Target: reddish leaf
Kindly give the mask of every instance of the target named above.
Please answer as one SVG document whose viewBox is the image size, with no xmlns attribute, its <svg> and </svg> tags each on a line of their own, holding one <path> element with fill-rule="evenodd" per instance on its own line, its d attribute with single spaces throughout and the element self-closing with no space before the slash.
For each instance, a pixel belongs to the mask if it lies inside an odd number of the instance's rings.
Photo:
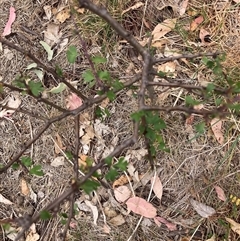
<svg viewBox="0 0 240 241">
<path fill-rule="evenodd" d="M 82 99 L 78 97 L 75 93 L 71 93 L 67 98 L 67 105 L 66 105 L 69 110 L 73 110 L 81 106 L 83 102 L 82 103 Z"/>
<path fill-rule="evenodd" d="M 193 31 L 197 29 L 199 25 L 203 22 L 204 19 L 203 16 L 201 16 L 197 17 L 194 21 L 191 22 L 190 26 L 190 30 Z"/>
<path fill-rule="evenodd" d="M 224 192 L 223 189 L 218 186 L 214 186 L 216 192 L 218 197 L 221 201 L 226 201 L 226 197 Z"/>
<path fill-rule="evenodd" d="M 10 34 L 11 32 L 11 27 L 13 22 L 15 21 L 16 17 L 15 11 L 14 7 L 10 7 L 9 19 L 8 20 L 7 24 L 5 26 L 4 31 L 2 35 L 2 36 L 6 36 Z"/>
<path fill-rule="evenodd" d="M 157 209 L 151 204 L 145 200 L 139 197 L 133 197 L 127 200 L 126 204 L 129 210 L 133 211 L 134 213 L 138 214 L 147 218 L 152 218 L 156 217 L 157 213 Z"/>
<path fill-rule="evenodd" d="M 174 231 L 178 229 L 177 228 L 176 224 L 170 222 L 163 218 L 159 216 L 158 216 L 154 218 L 155 223 L 159 226 L 159 222 L 165 224 L 170 231 Z"/>
</svg>

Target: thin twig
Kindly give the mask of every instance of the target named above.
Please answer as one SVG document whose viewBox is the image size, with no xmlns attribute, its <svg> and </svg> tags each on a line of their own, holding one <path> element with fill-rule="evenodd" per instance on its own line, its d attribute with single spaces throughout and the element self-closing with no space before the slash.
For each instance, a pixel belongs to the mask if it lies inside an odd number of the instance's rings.
<svg viewBox="0 0 240 241">
<path fill-rule="evenodd" d="M 0 36 L 0 42 L 1 42 L 11 48 L 14 49 L 28 57 L 32 60 L 40 67 L 49 73 L 51 73 L 54 77 L 56 79 L 65 84 L 71 91 L 75 93 L 84 100 L 87 100 L 87 97 L 86 97 L 79 91 L 75 88 L 68 82 L 66 81 L 64 77 L 60 77 L 56 72 L 55 69 L 48 67 L 32 54 L 31 52 L 24 49 L 23 48 L 16 45 L 11 42 Z"/>
<path fill-rule="evenodd" d="M 128 32 L 110 15 L 106 9 L 101 6 L 98 6 L 94 4 L 90 1 L 86 0 L 79 0 L 80 7 L 86 8 L 87 9 L 96 14 L 106 21 L 113 29 L 131 45 L 143 56 L 145 51 L 144 49 L 138 41 Z"/>
</svg>

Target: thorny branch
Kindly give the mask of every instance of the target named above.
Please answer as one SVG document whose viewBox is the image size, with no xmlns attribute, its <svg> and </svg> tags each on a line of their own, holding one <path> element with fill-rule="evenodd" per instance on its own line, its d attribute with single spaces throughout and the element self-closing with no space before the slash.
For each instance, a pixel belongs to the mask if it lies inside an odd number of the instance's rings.
<svg viewBox="0 0 240 241">
<path fill-rule="evenodd" d="M 105 166 L 105 158 L 111 158 L 118 155 L 126 148 L 137 142 L 138 138 L 138 131 L 139 123 L 134 123 L 134 133 L 131 137 L 120 144 L 110 153 L 108 157 L 104 158 L 94 166 L 90 170 L 84 177 L 80 178 L 78 176 L 78 165 L 77 163 L 79 147 L 79 114 L 84 110 L 95 104 L 102 102 L 107 97 L 106 93 L 99 97 L 95 98 L 87 98 L 79 91 L 73 87 L 70 83 L 66 81 L 65 77 L 58 76 L 57 72 L 52 68 L 45 65 L 39 59 L 29 52 L 0 36 L 0 42 L 21 53 L 33 60 L 40 67 L 50 74 L 56 79 L 66 84 L 69 88 L 72 91 L 84 100 L 83 105 L 76 109 L 71 111 L 59 109 L 63 113 L 55 117 L 49 119 L 45 121 L 45 124 L 33 138 L 34 139 L 28 141 L 24 148 L 11 159 L 4 167 L 0 169 L 0 174 L 4 173 L 14 162 L 18 162 L 20 158 L 29 147 L 54 123 L 70 116 L 75 116 L 75 129 L 76 133 L 75 156 L 75 162 L 74 169 L 76 174 L 75 181 L 70 188 L 50 203 L 42 210 L 53 211 L 54 208 L 62 204 L 64 200 L 71 196 L 72 206 L 74 201 L 73 194 L 79 192 L 82 184 L 91 177 L 98 170 Z M 158 85 L 170 87 L 181 87 L 187 89 L 191 89 L 202 90 L 202 87 L 193 86 L 189 86 L 177 83 L 156 83 L 152 81 L 150 77 L 154 64 L 161 63 L 184 58 L 192 59 L 204 56 L 211 56 L 216 57 L 219 53 L 203 53 L 162 58 L 156 59 L 151 56 L 149 51 L 142 47 L 139 42 L 114 19 L 111 16 L 103 7 L 98 6 L 87 0 L 79 0 L 80 6 L 86 8 L 99 16 L 103 19 L 123 38 L 134 48 L 139 52 L 143 58 L 143 66 L 142 71 L 123 84 L 123 89 L 133 85 L 135 83 L 141 79 L 138 97 L 138 111 L 143 110 L 150 110 L 167 112 L 178 111 L 191 114 L 193 113 L 205 116 L 206 117 L 213 114 L 226 114 L 220 107 L 213 110 L 195 110 L 195 109 L 182 106 L 169 106 L 165 107 L 157 106 L 145 106 L 145 92 L 147 87 L 150 86 Z M 19 240 L 23 236 L 25 231 L 34 223 L 39 220 L 41 211 L 31 217 L 26 216 L 17 220 L 22 228 L 15 240 Z M 64 236 L 69 225 L 71 218 L 68 218 L 68 224 L 64 232 Z M 47 104 L 51 103 L 43 99 L 39 99 Z M 8 86 L 11 90 L 16 87 Z M 57 106 L 52 105 L 53 107 L 58 109 Z M 114 92 L 118 94 L 120 90 Z M 71 213 L 73 211 L 71 206 Z M 22 222 L 23 218 L 25 222 Z"/>
</svg>

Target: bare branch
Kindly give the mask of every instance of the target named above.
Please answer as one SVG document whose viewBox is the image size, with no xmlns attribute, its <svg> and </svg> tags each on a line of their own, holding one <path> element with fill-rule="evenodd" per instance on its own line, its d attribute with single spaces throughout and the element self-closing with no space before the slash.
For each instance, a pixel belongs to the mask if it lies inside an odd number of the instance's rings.
<svg viewBox="0 0 240 241">
<path fill-rule="evenodd" d="M 144 49 L 136 39 L 128 32 L 111 16 L 106 9 L 101 6 L 98 6 L 94 4 L 90 1 L 86 0 L 79 0 L 80 7 L 86 8 L 87 9 L 96 14 L 106 21 L 123 39 L 127 40 L 129 44 L 135 48 L 143 57 L 144 54 Z"/>
<path fill-rule="evenodd" d="M 71 91 L 75 93 L 84 100 L 87 100 L 87 97 L 86 97 L 79 91 L 73 87 L 70 83 L 66 81 L 64 77 L 60 77 L 53 68 L 48 67 L 44 64 L 41 61 L 28 51 L 18 46 L 7 40 L 1 36 L 0 37 L 0 42 L 1 42 L 11 48 L 14 49 L 28 57 L 32 60 L 40 67 L 49 73 L 51 73 L 54 77 L 55 79 L 59 80 L 59 81 L 64 83 Z"/>
</svg>

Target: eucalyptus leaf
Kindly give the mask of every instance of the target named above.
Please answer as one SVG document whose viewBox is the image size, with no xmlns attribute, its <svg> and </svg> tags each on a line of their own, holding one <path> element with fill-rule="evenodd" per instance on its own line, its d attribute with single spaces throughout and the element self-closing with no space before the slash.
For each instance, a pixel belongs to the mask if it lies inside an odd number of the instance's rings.
<svg viewBox="0 0 240 241">
<path fill-rule="evenodd" d="M 60 93 L 66 89 L 66 85 L 63 83 L 59 83 L 58 86 L 52 88 L 49 92 L 55 94 L 56 94 Z"/>
<path fill-rule="evenodd" d="M 51 48 L 46 42 L 42 41 L 40 41 L 40 43 L 46 51 L 48 55 L 48 61 L 52 60 L 53 54 L 53 50 L 51 50 Z"/>
</svg>

